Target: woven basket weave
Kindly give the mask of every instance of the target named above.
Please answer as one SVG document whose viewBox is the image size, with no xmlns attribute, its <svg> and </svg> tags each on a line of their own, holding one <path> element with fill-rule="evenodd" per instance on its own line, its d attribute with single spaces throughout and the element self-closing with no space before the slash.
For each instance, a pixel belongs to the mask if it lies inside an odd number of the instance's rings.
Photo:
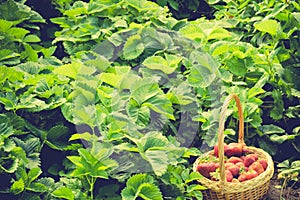
<svg viewBox="0 0 300 200">
<path fill-rule="evenodd" d="M 198 180 L 200 183 L 208 189 L 203 191 L 204 199 L 211 200 L 257 200 L 262 199 L 267 192 L 269 187 L 270 180 L 273 175 L 274 171 L 274 164 L 272 159 L 270 155 L 266 152 L 261 149 L 254 147 L 249 146 L 247 147 L 251 153 L 256 153 L 259 158 L 264 158 L 267 160 L 268 166 L 265 171 L 258 176 L 252 179 L 243 182 L 239 182 L 235 183 L 225 181 L 224 149 L 224 127 L 227 109 L 229 104 L 232 99 L 234 99 L 238 108 L 239 124 L 239 137 L 238 142 L 244 144 L 244 121 L 242 108 L 241 103 L 237 95 L 231 93 L 226 99 L 223 104 L 220 115 L 218 135 L 218 145 L 220 173 L 220 181 L 213 181 L 209 179 L 204 177 Z M 199 157 L 195 162 L 193 166 L 193 171 L 197 171 L 197 166 L 200 161 L 201 157 Z M 214 151 L 209 151 L 202 156 L 213 155 Z"/>
</svg>

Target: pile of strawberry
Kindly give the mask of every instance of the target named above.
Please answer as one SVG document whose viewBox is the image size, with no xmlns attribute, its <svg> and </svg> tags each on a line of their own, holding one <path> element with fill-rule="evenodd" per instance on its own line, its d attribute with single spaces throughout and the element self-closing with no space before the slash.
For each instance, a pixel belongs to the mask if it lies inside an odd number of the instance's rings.
<svg viewBox="0 0 300 200">
<path fill-rule="evenodd" d="M 225 174 L 227 182 L 241 182 L 246 181 L 252 179 L 256 177 L 265 171 L 268 165 L 267 160 L 263 158 L 259 158 L 258 154 L 251 153 L 247 147 L 243 144 L 237 143 L 224 144 L 225 164 Z M 203 175 L 203 176 L 212 180 L 220 180 L 219 173 L 218 147 L 216 144 L 214 147 L 214 155 L 208 155 L 202 158 L 201 159 L 197 166 L 197 171 Z"/>
</svg>

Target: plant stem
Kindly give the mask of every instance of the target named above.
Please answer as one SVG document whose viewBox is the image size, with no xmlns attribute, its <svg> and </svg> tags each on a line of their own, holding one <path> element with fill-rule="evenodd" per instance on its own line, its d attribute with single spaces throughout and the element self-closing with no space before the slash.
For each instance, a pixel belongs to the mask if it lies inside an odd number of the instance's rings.
<svg viewBox="0 0 300 200">
<path fill-rule="evenodd" d="M 94 177 L 91 177 L 91 181 L 89 182 L 90 184 L 90 191 L 91 195 L 90 193 L 91 199 L 92 200 L 94 199 L 93 194 L 94 185 L 96 180 Z"/>
</svg>

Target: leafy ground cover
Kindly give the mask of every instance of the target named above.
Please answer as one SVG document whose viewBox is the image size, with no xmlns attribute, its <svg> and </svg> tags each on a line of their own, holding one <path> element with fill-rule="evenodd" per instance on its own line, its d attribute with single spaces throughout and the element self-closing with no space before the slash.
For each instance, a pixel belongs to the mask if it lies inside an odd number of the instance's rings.
<svg viewBox="0 0 300 200">
<path fill-rule="evenodd" d="M 0 197 L 5 199 L 201 199 L 203 187 L 195 181 L 201 177 L 200 173 L 192 172 L 192 165 L 196 158 L 213 147 L 217 142 L 217 131 L 220 108 L 225 97 L 231 93 L 239 94 L 244 110 L 246 143 L 263 149 L 269 153 L 275 162 L 276 170 L 268 198 L 278 197 L 288 199 L 299 197 L 300 127 L 299 121 L 300 111 L 300 70 L 300 4 L 296 1 L 238 1 L 234 0 L 184 1 L 179 0 L 165 1 L 127 0 L 87 1 L 59 0 L 45 1 L 48 9 L 31 0 L 0 0 L 0 149 Z M 237 109 L 231 104 L 226 123 L 226 143 L 237 141 Z M 282 188 L 278 194 L 278 186 Z"/>
</svg>

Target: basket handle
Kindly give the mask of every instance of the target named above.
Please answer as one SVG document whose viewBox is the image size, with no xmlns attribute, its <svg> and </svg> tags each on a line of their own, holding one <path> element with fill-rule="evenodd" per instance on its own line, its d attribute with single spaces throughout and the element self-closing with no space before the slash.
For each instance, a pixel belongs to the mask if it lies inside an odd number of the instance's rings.
<svg viewBox="0 0 300 200">
<path fill-rule="evenodd" d="M 219 124 L 218 135 L 218 152 L 220 171 L 220 188 L 223 190 L 225 182 L 225 173 L 224 154 L 224 128 L 225 124 L 226 112 L 231 100 L 234 99 L 236 103 L 238 109 L 239 125 L 239 130 L 238 143 L 240 143 L 244 144 L 244 120 L 242 106 L 240 100 L 236 94 L 230 94 L 225 100 L 222 107 L 220 114 Z"/>
</svg>

